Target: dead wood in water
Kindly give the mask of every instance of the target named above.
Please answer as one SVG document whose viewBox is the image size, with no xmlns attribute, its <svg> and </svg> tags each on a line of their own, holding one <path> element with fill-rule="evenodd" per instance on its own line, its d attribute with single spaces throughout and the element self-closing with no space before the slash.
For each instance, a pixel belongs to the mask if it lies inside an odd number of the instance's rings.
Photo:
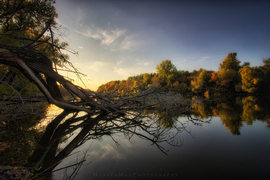
<svg viewBox="0 0 270 180">
<path fill-rule="evenodd" d="M 0 45 L 0 63 L 12 66 L 18 69 L 29 79 L 36 84 L 39 89 L 46 97 L 49 102 L 61 108 L 71 110 L 84 111 L 90 114 L 97 110 L 111 112 L 120 112 L 123 110 L 142 109 L 156 107 L 170 108 L 178 106 L 184 106 L 189 107 L 190 104 L 180 94 L 174 93 L 169 93 L 165 94 L 156 92 L 154 88 L 150 88 L 137 95 L 131 96 L 120 96 L 116 94 L 112 95 L 101 95 L 89 90 L 86 90 L 73 84 L 73 83 L 66 79 L 55 71 L 52 66 L 52 62 L 46 57 L 36 50 L 30 48 L 9 46 L 5 45 Z M 64 100 L 57 84 L 57 83 L 62 85 L 66 89 L 75 97 L 76 103 L 72 102 L 68 102 Z"/>
</svg>

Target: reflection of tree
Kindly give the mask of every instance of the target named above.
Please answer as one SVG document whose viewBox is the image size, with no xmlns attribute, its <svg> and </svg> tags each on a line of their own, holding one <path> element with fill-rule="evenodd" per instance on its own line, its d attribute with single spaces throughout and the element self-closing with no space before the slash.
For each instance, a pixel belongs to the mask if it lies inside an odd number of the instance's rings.
<svg viewBox="0 0 270 180">
<path fill-rule="evenodd" d="M 240 108 L 237 107 L 236 103 L 235 103 L 231 101 L 226 101 L 228 102 L 225 102 L 218 104 L 219 114 L 219 116 L 222 122 L 229 131 L 234 135 L 240 135 L 240 127 L 242 127 L 242 122 L 240 116 Z"/>
<path fill-rule="evenodd" d="M 25 102 L 17 103 L 10 101 L 2 101 L 0 104 L 0 145 L 5 145 L 0 150 L 1 155 L 0 158 L 1 165 L 8 165 L 10 166 L 17 165 L 17 166 L 25 164 L 29 155 L 30 155 L 39 139 L 42 135 L 42 131 L 38 129 L 34 128 L 40 121 L 40 119 L 44 118 L 46 109 L 48 105 L 47 103 L 35 103 L 29 104 Z"/>
<path fill-rule="evenodd" d="M 149 141 L 163 152 L 166 154 L 166 151 L 160 143 L 167 143 L 174 146 L 181 146 L 181 141 L 175 136 L 186 128 L 184 126 L 181 128 L 179 123 L 174 132 L 159 125 L 155 119 L 155 116 L 147 115 L 136 112 L 130 112 L 115 114 L 117 113 L 112 113 L 100 112 L 100 114 L 93 114 L 92 116 L 86 115 L 81 115 L 78 113 L 64 111 L 56 117 L 47 127 L 44 134 L 32 155 L 28 161 L 27 167 L 32 167 L 37 171 L 35 172 L 36 176 L 44 176 L 46 171 L 46 176 L 50 177 L 53 169 L 76 148 L 80 146 L 90 139 L 95 139 L 100 138 L 105 135 L 110 136 L 117 145 L 118 143 L 113 136 L 117 133 L 123 133 L 125 137 L 129 140 L 135 135 Z M 63 139 L 64 136 L 67 145 L 61 149 L 57 148 Z M 200 120 L 191 119 L 191 121 L 202 123 Z M 83 159 L 81 162 L 76 164 L 78 167 L 82 165 Z M 77 135 L 71 136 L 72 133 Z"/>
<path fill-rule="evenodd" d="M 201 101 L 197 103 L 192 105 L 192 112 L 198 115 L 202 118 L 207 118 L 210 116 L 219 116 L 222 122 L 229 131 L 234 135 L 240 135 L 240 129 L 243 125 L 243 121 L 250 125 L 251 125 L 254 120 L 266 121 L 269 125 L 269 120 L 270 114 L 265 107 L 269 107 L 269 101 L 268 97 L 263 97 L 249 96 L 244 98 L 239 97 L 235 99 L 236 98 L 226 98 L 216 99 L 212 101 Z"/>
<path fill-rule="evenodd" d="M 246 121 L 247 124 L 250 125 L 252 124 L 253 120 L 257 119 L 260 115 L 258 114 L 261 112 L 262 108 L 258 105 L 258 101 L 256 97 L 252 96 L 247 96 L 249 97 L 244 97 L 242 101 L 243 105 L 243 109 L 242 120 Z"/>
<path fill-rule="evenodd" d="M 213 116 L 213 114 L 212 109 L 211 109 L 209 104 L 207 104 L 207 101 L 201 101 L 197 103 L 192 105 L 193 112 L 197 112 L 195 113 L 199 114 L 200 117 L 206 119 L 212 116 Z"/>
<path fill-rule="evenodd" d="M 172 128 L 175 123 L 178 119 L 178 116 L 173 116 L 172 114 L 168 114 L 168 113 L 164 111 L 159 114 L 158 115 L 157 122 L 165 128 L 170 128 L 168 129 Z"/>
</svg>

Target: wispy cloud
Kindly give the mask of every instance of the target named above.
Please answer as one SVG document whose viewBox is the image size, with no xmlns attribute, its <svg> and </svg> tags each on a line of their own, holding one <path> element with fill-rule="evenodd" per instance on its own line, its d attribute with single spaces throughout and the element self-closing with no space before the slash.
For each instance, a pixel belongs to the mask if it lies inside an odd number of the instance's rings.
<svg viewBox="0 0 270 180">
<path fill-rule="evenodd" d="M 91 157 L 99 157 L 99 162 L 100 160 L 109 159 L 122 159 L 124 158 L 122 154 L 112 146 L 109 144 L 105 144 L 107 145 L 104 145 L 99 148 L 94 150 L 87 154 L 91 155 Z"/>
<path fill-rule="evenodd" d="M 124 79 L 130 76 L 133 76 L 142 73 L 147 73 L 145 72 L 150 71 L 146 69 L 150 66 L 152 66 L 153 62 L 149 62 L 144 60 L 138 59 L 134 60 L 131 64 L 131 60 L 129 58 L 127 61 L 123 60 L 117 62 L 117 66 L 114 66 L 114 73 L 119 75 Z M 128 65 L 124 62 L 129 62 L 129 65 Z"/>
<path fill-rule="evenodd" d="M 104 29 L 93 26 L 92 27 L 88 27 L 87 30 L 76 30 L 76 32 L 80 34 L 96 40 L 100 42 L 100 44 L 108 48 L 113 51 L 122 50 L 127 50 L 132 48 L 136 45 L 135 38 L 136 36 L 131 34 L 125 29 L 121 29 L 114 27 L 116 28 L 110 29 L 112 28 Z"/>
<path fill-rule="evenodd" d="M 105 64 L 101 62 L 96 62 L 98 61 L 94 62 L 88 65 L 87 67 L 91 69 L 96 72 L 98 72 L 102 70 Z"/>
<path fill-rule="evenodd" d="M 138 66 L 148 66 L 153 64 L 153 62 L 149 62 L 144 60 L 138 59 L 137 58 L 136 63 Z"/>
<path fill-rule="evenodd" d="M 114 72 L 123 77 L 124 78 L 130 76 L 131 76 L 132 72 L 132 69 L 128 68 L 125 69 L 118 67 L 115 66 L 114 68 Z"/>
<path fill-rule="evenodd" d="M 199 62 L 204 61 L 210 58 L 210 56 L 205 56 L 201 58 L 196 62 Z"/>
<path fill-rule="evenodd" d="M 107 25 L 90 22 L 92 23 L 87 23 L 90 21 L 86 18 L 88 17 L 80 8 L 76 8 L 76 10 L 72 15 L 67 15 L 67 19 L 69 19 L 69 22 L 73 22 L 73 26 L 68 25 L 68 28 L 76 32 L 77 33 L 87 37 L 92 38 L 98 41 L 103 47 L 108 48 L 112 51 L 124 50 L 128 50 L 134 48 L 136 45 L 136 47 L 142 43 L 142 42 L 139 43 L 136 39 L 137 35 L 131 32 L 126 28 L 120 28 L 116 25 L 112 25 L 112 23 L 108 22 L 105 24 Z"/>
<path fill-rule="evenodd" d="M 91 32 L 91 30 L 90 28 L 87 32 L 87 36 L 90 37 L 91 37 L 97 40 L 101 41 L 101 44 L 106 45 L 111 45 L 113 43 L 125 33 L 125 30 L 113 29 L 115 30 L 105 30 L 99 29 L 95 32 Z"/>
<path fill-rule="evenodd" d="M 84 49 L 83 46 L 78 46 L 79 49 Z"/>
</svg>

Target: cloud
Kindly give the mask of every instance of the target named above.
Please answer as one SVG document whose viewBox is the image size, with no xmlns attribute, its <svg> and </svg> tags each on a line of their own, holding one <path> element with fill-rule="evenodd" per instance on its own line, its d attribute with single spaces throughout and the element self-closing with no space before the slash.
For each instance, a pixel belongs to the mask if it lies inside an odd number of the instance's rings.
<svg viewBox="0 0 270 180">
<path fill-rule="evenodd" d="M 137 65 L 141 67 L 142 66 L 148 66 L 153 64 L 153 62 L 148 62 L 144 60 L 137 59 L 136 62 Z"/>
<path fill-rule="evenodd" d="M 137 75 L 141 73 L 146 73 L 150 70 L 146 69 L 153 64 L 153 62 L 149 62 L 142 60 L 141 60 L 138 59 L 133 62 L 131 62 L 131 60 L 124 61 L 122 60 L 117 62 L 117 66 L 114 66 L 114 73 L 119 75 L 124 79 L 128 78 L 126 77 Z"/>
<path fill-rule="evenodd" d="M 83 49 L 84 49 L 83 46 L 78 46 L 78 48 Z"/>
<path fill-rule="evenodd" d="M 97 62 L 94 62 L 86 66 L 96 72 L 98 72 L 102 70 L 105 64 L 101 62 L 95 61 Z"/>
<path fill-rule="evenodd" d="M 136 44 L 135 40 L 134 40 L 136 36 L 129 33 L 127 29 L 111 28 L 109 27 L 108 29 L 100 28 L 92 25 L 91 27 L 85 28 L 87 30 L 81 30 L 83 29 L 77 30 L 75 31 L 80 34 L 96 40 L 103 46 L 108 48 L 112 51 L 125 50 L 132 49 Z"/>
<path fill-rule="evenodd" d="M 131 76 L 132 73 L 129 73 L 133 70 L 129 68 L 124 69 L 119 67 L 114 66 L 116 67 L 114 67 L 114 72 L 120 75 L 124 78 Z"/>
<path fill-rule="evenodd" d="M 209 56 L 205 56 L 201 58 L 196 62 L 200 62 L 210 58 Z"/>
<path fill-rule="evenodd" d="M 104 30 L 100 29 L 96 30 L 96 32 L 92 33 L 90 28 L 87 33 L 89 38 L 90 37 L 91 37 L 95 39 L 100 41 L 101 43 L 101 44 L 105 45 L 109 45 L 113 43 L 119 38 L 121 37 L 121 35 L 125 33 L 125 30 L 113 29 L 115 30 Z"/>
<path fill-rule="evenodd" d="M 107 145 L 103 145 L 98 149 L 94 150 L 91 152 L 87 154 L 91 156 L 89 157 L 93 157 L 92 160 L 95 157 L 99 157 L 98 161 L 102 160 L 107 159 L 105 160 L 112 159 L 124 159 L 124 156 L 119 151 L 109 144 L 105 144 Z"/>
</svg>

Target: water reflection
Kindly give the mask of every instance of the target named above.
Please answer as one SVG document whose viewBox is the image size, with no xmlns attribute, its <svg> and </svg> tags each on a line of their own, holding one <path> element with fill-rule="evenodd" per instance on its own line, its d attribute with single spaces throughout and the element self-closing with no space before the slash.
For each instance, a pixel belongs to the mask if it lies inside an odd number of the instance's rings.
<svg viewBox="0 0 270 180">
<path fill-rule="evenodd" d="M 75 162 L 63 167 L 59 166 L 61 162 L 73 153 L 75 149 L 79 148 L 91 140 L 94 141 L 99 140 L 103 137 L 109 138 L 114 142 L 117 147 L 121 145 L 116 137 L 120 134 L 124 136 L 130 143 L 133 143 L 132 139 L 136 136 L 147 141 L 159 149 L 162 153 L 167 154 L 167 144 L 173 146 L 179 147 L 183 144 L 179 135 L 183 131 L 190 133 L 190 129 L 187 128 L 189 123 L 200 126 L 211 121 L 212 117 L 219 117 L 225 127 L 234 135 L 241 135 L 241 129 L 245 124 L 250 125 L 258 120 L 266 123 L 266 127 L 270 128 L 268 106 L 268 98 L 264 97 L 238 97 L 233 99 L 221 98 L 213 100 L 201 101 L 193 105 L 191 112 L 185 113 L 176 109 L 165 109 L 160 111 L 154 110 L 146 110 L 142 112 L 128 112 L 119 114 L 113 113 L 98 112 L 95 114 L 89 115 L 77 112 L 57 111 L 58 115 L 49 122 L 45 129 L 41 130 L 33 127 L 37 127 L 36 123 L 30 123 L 24 127 L 20 126 L 9 134 L 10 138 L 5 139 L 7 143 L 5 150 L 1 151 L 1 165 L 22 165 L 26 167 L 33 173 L 32 178 L 41 178 L 48 179 L 53 176 L 53 172 L 64 169 L 72 169 L 72 172 L 66 173 L 65 179 L 71 179 L 75 177 L 89 154 L 82 151 L 83 155 Z M 97 151 L 90 154 L 97 159 L 104 157 L 107 159 L 111 155 L 107 155 L 103 152 L 112 152 L 115 159 L 122 159 L 121 152 L 118 152 L 109 145 L 105 145 Z M 19 136 L 15 132 L 23 132 Z M 5 140 L 1 139 L 2 145 Z M 45 117 L 44 114 L 39 117 Z"/>
<path fill-rule="evenodd" d="M 27 161 L 27 159 L 31 154 L 36 145 L 36 144 L 43 133 L 42 129 L 34 128 L 39 125 L 40 120 L 44 118 L 46 114 L 46 110 L 49 104 L 43 102 L 35 103 L 23 103 L 1 102 L 0 107 L 0 154 L 1 152 L 0 159 L 1 165 L 9 166 L 20 165 L 24 165 Z"/>
<path fill-rule="evenodd" d="M 258 120 L 266 123 L 266 127 L 268 128 L 270 127 L 270 123 L 269 119 L 270 115 L 270 111 L 268 111 L 269 106 L 270 106 L 269 102 L 269 97 L 265 97 L 247 96 L 248 97 L 227 98 L 221 97 L 223 98 L 208 101 L 204 101 L 194 104 L 192 111 L 194 113 L 198 116 L 202 118 L 209 118 L 214 116 L 218 116 L 226 128 L 234 135 L 240 135 L 240 129 L 243 125 L 243 123 L 250 125 L 252 125 L 254 121 Z"/>
<path fill-rule="evenodd" d="M 36 177 L 41 176 L 51 177 L 54 168 L 75 149 L 81 146 L 89 140 L 98 139 L 104 136 L 109 136 L 116 145 L 121 145 L 113 138 L 117 134 L 123 134 L 125 138 L 131 141 L 134 135 L 148 141 L 159 149 L 162 153 L 166 154 L 167 150 L 160 144 L 165 143 L 174 146 L 181 146 L 182 144 L 180 140 L 177 136 L 180 132 L 184 131 L 186 127 L 183 123 L 177 124 L 174 118 L 174 129 L 172 126 L 170 129 L 162 127 L 158 121 L 156 121 L 156 115 L 147 113 L 135 112 L 128 112 L 119 114 L 115 114 L 102 112 L 92 115 L 85 115 L 74 112 L 64 111 L 56 117 L 47 127 L 36 148 L 32 155 L 28 160 L 27 167 L 34 167 Z M 74 165 L 76 165 L 75 171 L 70 176 L 74 176 L 85 159 L 84 159 Z M 197 119 L 189 119 L 196 123 L 208 122 Z M 171 118 L 167 115 L 167 119 L 162 111 L 163 122 Z M 59 145 L 64 142 L 65 145 L 60 150 Z"/>
</svg>

